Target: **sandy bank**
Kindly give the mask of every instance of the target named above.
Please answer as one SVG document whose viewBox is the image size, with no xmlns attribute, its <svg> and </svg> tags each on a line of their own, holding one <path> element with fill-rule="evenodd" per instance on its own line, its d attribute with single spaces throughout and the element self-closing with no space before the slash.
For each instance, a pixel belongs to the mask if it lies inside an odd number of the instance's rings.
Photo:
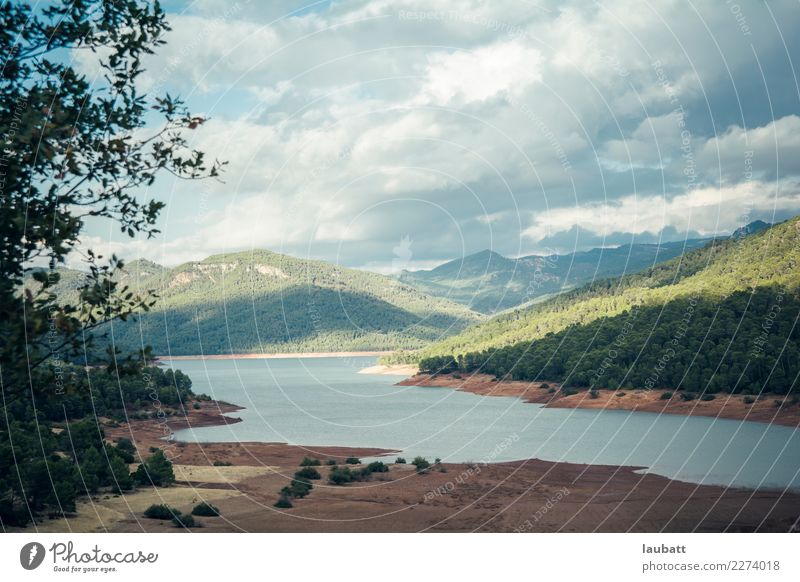
<svg viewBox="0 0 800 582">
<path fill-rule="evenodd" d="M 414 376 L 418 371 L 418 366 L 414 365 L 376 365 L 361 369 L 358 373 L 363 374 L 383 375 L 410 376 Z"/>
<path fill-rule="evenodd" d="M 714 417 L 779 424 L 789 426 L 800 426 L 800 405 L 785 401 L 783 396 L 768 394 L 747 405 L 743 396 L 721 393 L 715 395 L 715 399 L 710 401 L 683 401 L 676 393 L 671 399 L 662 399 L 663 390 L 598 390 L 595 399 L 586 389 L 565 397 L 557 383 L 548 383 L 517 381 L 497 381 L 492 376 L 483 374 L 461 375 L 444 374 L 435 376 L 419 374 L 398 383 L 399 385 L 416 386 L 444 387 L 487 396 L 506 396 L 523 398 L 526 402 L 543 404 L 547 407 L 562 408 L 615 409 L 649 412 Z"/>
</svg>

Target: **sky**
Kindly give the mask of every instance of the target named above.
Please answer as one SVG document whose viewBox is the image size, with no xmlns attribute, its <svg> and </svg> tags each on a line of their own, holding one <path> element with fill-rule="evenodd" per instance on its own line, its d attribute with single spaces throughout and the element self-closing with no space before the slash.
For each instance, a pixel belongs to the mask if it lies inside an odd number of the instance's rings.
<svg viewBox="0 0 800 582">
<path fill-rule="evenodd" d="M 192 111 L 210 119 L 189 136 L 193 146 L 228 162 L 222 182 L 184 182 L 165 176 L 140 196 L 166 201 L 157 239 L 128 239 L 110 223 L 89 222 L 83 245 L 130 259 L 145 258 L 170 266 L 220 253 L 261 248 L 384 273 L 427 268 L 486 248 L 511 257 L 724 234 L 753 220 L 780 221 L 800 212 L 800 22 L 796 0 L 761 3 L 614 0 L 603 2 L 499 0 L 477 2 L 356 0 L 342 2 L 228 1 L 165 2 L 172 29 L 138 81 L 143 93 L 181 95 Z M 92 79 L 97 75 L 96 54 L 75 53 L 75 66 Z"/>
</svg>

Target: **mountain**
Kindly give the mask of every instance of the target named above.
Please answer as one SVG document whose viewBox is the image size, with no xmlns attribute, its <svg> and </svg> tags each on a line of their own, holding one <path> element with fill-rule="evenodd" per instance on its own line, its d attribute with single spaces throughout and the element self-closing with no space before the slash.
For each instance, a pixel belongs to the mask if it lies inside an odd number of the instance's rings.
<svg viewBox="0 0 800 582">
<path fill-rule="evenodd" d="M 511 260 L 493 251 L 487 250 L 456 260 L 450 261 L 431 270 L 410 272 L 405 270 L 399 277 L 402 282 L 413 285 L 425 293 L 453 300 L 481 313 L 491 314 L 552 295 L 596 279 L 637 272 L 707 244 L 710 239 L 688 239 L 690 240 L 652 244 L 629 244 L 614 248 L 600 248 L 563 255 L 533 255 Z"/>
<path fill-rule="evenodd" d="M 758 233 L 771 227 L 773 224 L 760 220 L 756 220 L 736 229 L 730 236 L 730 238 L 738 239 L 749 235 Z"/>
<path fill-rule="evenodd" d="M 800 217 L 741 238 L 717 239 L 701 248 L 632 276 L 597 281 L 534 306 L 505 313 L 416 353 L 423 371 L 453 370 L 482 371 L 502 377 L 552 380 L 579 387 L 624 387 L 681 389 L 694 392 L 787 392 L 793 390 L 800 367 L 800 332 L 796 323 L 800 314 Z"/>
<path fill-rule="evenodd" d="M 404 283 L 378 274 L 340 267 L 320 261 L 300 259 L 267 251 L 257 251 L 218 255 L 169 269 L 147 261 L 137 261 L 127 264 L 121 278 L 134 290 L 155 290 L 159 297 L 153 311 L 138 316 L 136 321 L 111 323 L 108 328 L 116 344 L 124 349 L 137 349 L 150 344 L 158 354 L 209 354 L 278 351 L 288 352 L 413 349 L 460 331 L 481 317 L 465 307 L 442 298 L 432 297 Z M 74 298 L 74 288 L 81 272 L 62 269 L 62 281 L 55 290 L 64 299 Z"/>
</svg>

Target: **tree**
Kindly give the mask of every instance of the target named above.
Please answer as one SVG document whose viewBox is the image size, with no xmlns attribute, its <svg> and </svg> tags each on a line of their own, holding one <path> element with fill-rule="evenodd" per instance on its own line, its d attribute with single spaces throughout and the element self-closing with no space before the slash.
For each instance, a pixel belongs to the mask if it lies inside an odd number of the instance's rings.
<svg viewBox="0 0 800 582">
<path fill-rule="evenodd" d="M 0 415 L 0 461 L 13 449 L 12 462 L 0 462 L 0 520 L 4 523 L 23 523 L 43 509 L 60 512 L 74 510 L 76 493 L 102 485 L 112 472 L 125 487 L 124 471 L 118 461 L 100 465 L 106 476 L 91 475 L 96 458 L 84 459 L 85 442 L 94 441 L 95 453 L 102 450 L 96 426 L 74 436 L 81 444 L 52 442 L 48 421 L 75 419 L 94 412 L 93 386 L 84 392 L 86 378 L 96 372 L 69 365 L 96 359 L 100 346 L 92 345 L 106 323 L 148 310 L 156 299 L 152 291 L 133 292 L 117 277 L 125 264 L 115 256 L 106 259 L 79 245 L 86 219 L 111 219 L 130 237 L 157 235 L 156 221 L 164 204 L 141 195 L 162 173 L 189 180 L 218 177 L 223 163 L 206 161 L 203 153 L 191 148 L 186 135 L 204 123 L 172 95 L 140 95 L 134 83 L 143 70 L 142 60 L 164 43 L 162 36 L 169 28 L 160 4 L 135 0 L 55 0 L 42 7 L 20 1 L 0 3 L 0 53 L 3 59 L 0 75 L 0 365 L 3 399 Z M 73 299 L 59 298 L 54 291 L 61 275 L 57 269 L 70 255 L 84 258 L 88 272 L 76 283 Z M 107 371 L 119 382 L 125 374 L 140 371 L 150 358 L 148 350 L 128 356 L 110 348 Z M 87 78 L 72 67 L 76 50 L 96 55 L 102 75 L 100 82 Z M 110 389 L 103 404 L 119 410 L 122 404 Z M 29 435 L 39 436 L 41 443 L 30 442 Z M 42 425 L 29 422 L 39 415 Z M 83 484 L 81 475 L 89 475 L 89 483 Z"/>
<path fill-rule="evenodd" d="M 202 152 L 190 148 L 185 133 L 202 125 L 206 119 L 190 114 L 181 101 L 169 95 L 141 96 L 134 81 L 143 70 L 142 58 L 164 43 L 161 35 L 170 28 L 158 3 L 136 1 L 62 0 L 39 9 L 22 2 L 4 3 L 0 7 L 0 52 L 4 59 L 0 84 L 0 121 L 2 177 L 0 203 L 0 364 L 6 398 L 55 383 L 58 373 L 53 366 L 41 366 L 49 360 L 68 360 L 81 354 L 91 331 L 116 318 L 124 319 L 153 305 L 153 293 L 134 294 L 114 277 L 125 266 L 116 256 L 104 261 L 102 256 L 78 248 L 86 217 L 113 219 L 129 237 L 157 235 L 156 220 L 164 204 L 154 199 L 140 199 L 141 190 L 152 185 L 159 174 L 167 172 L 179 178 L 196 179 L 218 176 L 222 163 L 207 163 Z M 60 278 L 55 268 L 73 253 L 83 255 L 89 270 L 77 290 L 78 300 L 73 304 L 61 303 L 51 290 Z M 71 67 L 73 59 L 57 56 L 65 51 L 89 51 L 97 54 L 104 81 L 96 84 Z M 148 110 L 162 117 L 163 123 L 153 130 L 145 123 Z M 25 272 L 32 272 L 35 283 L 22 293 Z M 48 270 L 35 267 L 46 263 Z"/>
<path fill-rule="evenodd" d="M 153 453 L 146 461 L 139 465 L 133 476 L 135 482 L 144 485 L 151 484 L 154 486 L 169 486 L 175 482 L 175 478 L 171 462 L 166 457 L 162 449 L 156 449 Z"/>
</svg>

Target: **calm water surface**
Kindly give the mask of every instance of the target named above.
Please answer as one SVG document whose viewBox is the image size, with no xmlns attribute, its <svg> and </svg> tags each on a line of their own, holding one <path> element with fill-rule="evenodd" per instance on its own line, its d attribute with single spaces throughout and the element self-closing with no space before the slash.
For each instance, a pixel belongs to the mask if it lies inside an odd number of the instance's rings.
<svg viewBox="0 0 800 582">
<path fill-rule="evenodd" d="M 361 358 L 305 358 L 301 359 L 180 361 L 171 364 L 190 375 L 196 391 L 246 408 L 233 414 L 244 421 L 233 425 L 179 430 L 174 439 L 191 442 L 233 442 L 244 441 L 283 442 L 302 445 L 331 445 L 395 449 L 408 458 L 418 455 L 452 462 L 481 461 L 491 462 L 535 458 L 551 461 L 647 467 L 646 471 L 689 482 L 746 487 L 800 488 L 800 431 L 789 427 L 723 419 L 607 410 L 550 409 L 509 397 L 483 397 L 444 388 L 394 386 L 399 377 L 358 374 L 358 369 L 375 364 L 375 357 Z"/>
</svg>

